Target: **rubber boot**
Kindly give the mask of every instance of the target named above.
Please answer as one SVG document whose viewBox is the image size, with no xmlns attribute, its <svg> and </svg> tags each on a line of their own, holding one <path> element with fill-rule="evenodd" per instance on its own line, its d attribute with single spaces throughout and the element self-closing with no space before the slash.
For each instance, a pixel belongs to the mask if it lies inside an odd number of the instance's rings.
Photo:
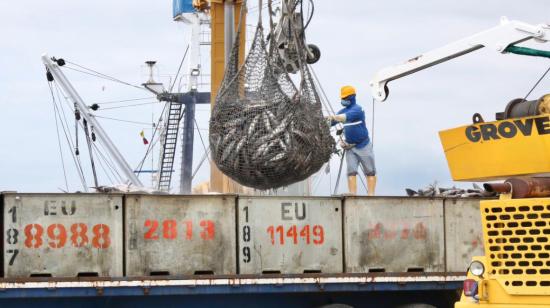
<svg viewBox="0 0 550 308">
<path fill-rule="evenodd" d="M 376 176 L 367 176 L 367 180 L 368 196 L 373 196 L 375 195 L 375 191 L 376 183 L 377 179 Z"/>
<path fill-rule="evenodd" d="M 349 194 L 354 195 L 358 194 L 357 193 L 357 177 L 355 176 L 348 176 L 348 186 Z"/>
</svg>

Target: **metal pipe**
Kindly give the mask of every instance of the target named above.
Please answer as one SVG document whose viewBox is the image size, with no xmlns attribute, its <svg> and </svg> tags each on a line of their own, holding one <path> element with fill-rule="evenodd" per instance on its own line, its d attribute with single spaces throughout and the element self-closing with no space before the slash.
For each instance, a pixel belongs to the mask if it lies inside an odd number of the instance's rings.
<svg viewBox="0 0 550 308">
<path fill-rule="evenodd" d="M 546 197 L 550 196 L 550 177 L 519 177 L 517 178 L 512 178 L 508 179 L 503 183 L 489 184 L 491 183 L 484 184 L 484 188 L 489 192 L 512 193 L 512 198 L 523 198 Z"/>
<path fill-rule="evenodd" d="M 235 19 L 234 15 L 235 9 L 235 5 L 234 1 L 230 0 L 226 0 L 224 3 L 224 32 L 225 54 L 225 64 L 227 64 L 230 58 L 231 51 L 233 47 L 235 34 Z"/>
<path fill-rule="evenodd" d="M 182 154 L 181 168 L 180 189 L 181 194 L 191 194 L 192 180 L 193 152 L 194 140 L 194 129 L 195 113 L 196 95 L 196 91 L 191 91 L 192 101 L 185 103 L 185 111 L 182 136 L 182 145 L 183 149 Z"/>
<path fill-rule="evenodd" d="M 57 64 L 53 62 L 47 54 L 42 55 L 42 60 L 50 72 L 69 97 L 76 103 L 76 107 L 80 112 L 81 116 L 93 127 L 98 138 L 104 145 L 107 150 L 113 157 L 118 166 L 132 184 L 138 187 L 143 187 L 143 185 L 124 158 L 102 127 L 97 121 L 94 116 L 89 113 L 87 106 L 72 85 L 68 80 Z"/>
<path fill-rule="evenodd" d="M 483 184 L 484 189 L 489 192 L 506 193 L 510 193 L 512 190 L 512 186 L 508 183 L 504 182 L 506 183 L 487 183 Z"/>
</svg>

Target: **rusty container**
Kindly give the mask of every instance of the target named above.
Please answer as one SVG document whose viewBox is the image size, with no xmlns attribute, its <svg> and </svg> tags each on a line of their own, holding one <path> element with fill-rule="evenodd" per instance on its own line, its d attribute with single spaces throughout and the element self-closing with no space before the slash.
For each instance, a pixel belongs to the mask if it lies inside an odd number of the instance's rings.
<svg viewBox="0 0 550 308">
<path fill-rule="evenodd" d="M 304 197 L 240 197 L 238 201 L 238 261 L 240 274 L 266 274 L 273 273 L 290 274 L 313 273 L 343 273 L 342 226 L 342 210 L 340 198 Z"/>
<path fill-rule="evenodd" d="M 449 272 L 466 272 L 469 264 L 472 260 L 473 256 L 484 256 L 483 237 L 480 212 L 480 199 L 444 199 L 445 218 L 446 250 L 446 270 Z"/>
<path fill-rule="evenodd" d="M 110 194 L 45 194 L 3 193 L 3 257 L 4 277 L 9 278 L 42 277 L 73 277 L 80 276 L 121 277 L 123 272 L 122 217 L 123 210 L 122 195 Z"/>
<path fill-rule="evenodd" d="M 125 196 L 125 238 L 126 276 L 160 275 L 227 274 L 236 274 L 236 221 L 235 217 L 236 197 L 229 195 L 148 195 L 130 194 Z"/>
<path fill-rule="evenodd" d="M 344 238 L 346 273 L 383 272 L 441 272 L 445 271 L 443 199 L 395 197 L 346 197 L 344 201 Z"/>
</svg>

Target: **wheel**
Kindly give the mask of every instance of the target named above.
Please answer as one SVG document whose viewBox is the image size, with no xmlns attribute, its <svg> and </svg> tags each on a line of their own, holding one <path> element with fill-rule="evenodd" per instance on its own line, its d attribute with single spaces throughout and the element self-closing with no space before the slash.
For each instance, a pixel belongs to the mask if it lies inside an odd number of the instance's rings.
<svg viewBox="0 0 550 308">
<path fill-rule="evenodd" d="M 327 304 L 329 305 L 325 305 L 317 307 L 318 308 L 353 308 L 355 307 L 343 304 Z"/>
<path fill-rule="evenodd" d="M 321 54 L 320 50 L 316 45 L 312 44 L 308 44 L 307 46 L 311 54 L 309 52 L 306 61 L 308 64 L 312 64 L 317 63 L 321 56 Z"/>
</svg>

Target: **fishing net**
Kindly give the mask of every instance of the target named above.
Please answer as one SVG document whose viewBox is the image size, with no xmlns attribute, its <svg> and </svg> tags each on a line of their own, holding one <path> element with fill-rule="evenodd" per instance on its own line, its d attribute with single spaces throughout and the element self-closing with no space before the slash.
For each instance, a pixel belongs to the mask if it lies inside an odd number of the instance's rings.
<svg viewBox="0 0 550 308">
<path fill-rule="evenodd" d="M 297 88 L 282 66 L 272 46 L 268 51 L 260 19 L 250 49 L 243 65 L 239 67 L 239 31 L 229 60 L 226 67 L 225 75 L 212 112 L 209 137 L 212 159 L 221 171 L 240 184 L 258 189 L 268 189 L 282 187 L 306 179 L 317 171 L 329 160 L 335 144 L 330 134 L 329 125 L 323 117 L 320 99 L 315 87 L 311 73 L 304 61 L 300 61 L 300 71 L 301 79 Z"/>
</svg>

